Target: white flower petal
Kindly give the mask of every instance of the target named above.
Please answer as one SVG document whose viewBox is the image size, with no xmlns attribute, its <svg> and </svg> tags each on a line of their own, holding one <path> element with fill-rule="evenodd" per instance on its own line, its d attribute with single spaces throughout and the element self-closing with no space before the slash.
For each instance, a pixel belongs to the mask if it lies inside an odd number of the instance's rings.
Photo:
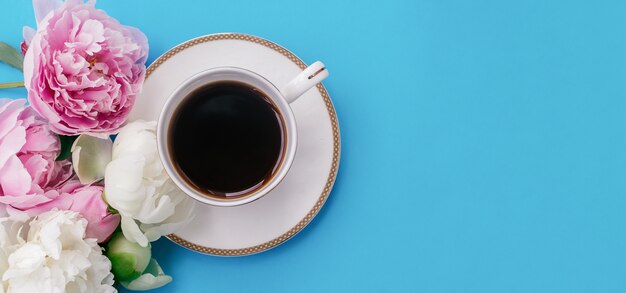
<svg viewBox="0 0 626 293">
<path fill-rule="evenodd" d="M 95 244 L 92 248 L 92 253 L 88 256 L 91 263 L 91 267 L 86 272 L 86 282 L 87 288 L 99 288 L 98 292 L 107 293 L 117 292 L 117 290 L 113 287 L 114 283 L 114 277 L 111 271 L 111 263 L 109 259 L 102 254 L 102 248 Z"/>
<path fill-rule="evenodd" d="M 116 138 L 113 149 L 113 158 L 117 158 L 120 154 L 129 153 L 154 153 L 156 150 L 156 121 L 146 122 L 142 120 L 138 120 L 128 124 L 121 129 Z"/>
<path fill-rule="evenodd" d="M 74 142 L 72 146 L 72 157 L 73 167 L 82 184 L 90 184 L 101 180 L 104 178 L 106 165 L 111 161 L 113 143 L 110 138 L 103 139 L 83 134 L 82 133 Z"/>
<path fill-rule="evenodd" d="M 125 238 L 130 241 L 138 244 L 143 247 L 149 246 L 148 240 L 145 235 L 144 235 L 135 221 L 135 220 L 129 217 L 122 215 L 121 222 L 121 227 Z"/>
<path fill-rule="evenodd" d="M 161 196 L 160 198 L 152 197 L 153 200 L 149 200 L 145 202 L 140 213 L 136 217 L 140 222 L 150 224 L 163 222 L 174 213 L 175 206 L 169 196 Z"/>
<path fill-rule="evenodd" d="M 114 160 L 107 165 L 105 175 L 105 194 L 107 201 L 111 206 L 119 211 L 131 214 L 135 213 L 141 209 L 141 205 L 145 198 L 145 194 L 143 185 L 143 168 L 145 161 L 142 155 L 129 154 L 120 157 Z"/>
<path fill-rule="evenodd" d="M 193 219 L 194 215 L 194 211 L 196 204 L 194 200 L 186 196 L 183 201 L 176 205 L 176 211 L 167 219 L 159 224 L 141 224 L 141 228 L 144 232 L 149 241 L 156 241 L 163 235 L 167 235 L 175 232 L 183 227 Z"/>
<path fill-rule="evenodd" d="M 46 261 L 46 254 L 40 245 L 33 243 L 27 243 L 11 254 L 8 259 L 9 269 L 4 274 L 2 279 L 6 281 L 12 278 L 25 276 L 30 274 L 43 267 Z"/>
<path fill-rule="evenodd" d="M 83 243 L 87 221 L 80 217 L 79 213 L 73 212 L 66 213 L 45 213 L 38 216 L 37 221 L 30 222 L 29 240 L 33 240 L 39 242 L 50 257 L 57 260 L 60 258 L 63 248 L 71 245 L 74 250 L 81 250 L 86 254 L 90 249 L 90 243 Z"/>
<path fill-rule="evenodd" d="M 155 259 L 151 259 L 150 263 L 146 269 L 146 272 L 138 278 L 130 282 L 120 282 L 124 287 L 130 290 L 142 291 L 149 290 L 161 287 L 171 282 L 172 278 L 165 274 Z"/>
</svg>

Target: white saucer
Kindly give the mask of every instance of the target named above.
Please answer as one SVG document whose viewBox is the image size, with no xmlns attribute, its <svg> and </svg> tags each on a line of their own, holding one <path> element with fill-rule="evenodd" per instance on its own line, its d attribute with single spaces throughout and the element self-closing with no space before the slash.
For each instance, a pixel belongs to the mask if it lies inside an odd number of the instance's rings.
<svg viewBox="0 0 626 293">
<path fill-rule="evenodd" d="M 198 203 L 195 220 L 176 234 L 167 235 L 169 239 L 182 246 L 201 253 L 224 256 L 240 256 L 258 253 L 275 247 L 288 240 L 304 228 L 315 216 L 324 204 L 334 184 L 340 157 L 340 137 L 337 119 L 331 100 L 322 83 L 310 90 L 291 105 L 297 121 L 298 135 L 297 153 L 290 171 L 278 187 L 257 201 L 238 207 L 216 207 Z M 306 67 L 305 63 L 283 47 L 259 37 L 233 33 L 208 35 L 190 40 L 175 47 L 156 59 L 147 70 L 146 81 L 130 116 L 130 121 L 137 119 L 156 120 L 167 97 L 182 81 L 204 70 L 220 66 L 234 66 L 249 69 L 263 75 L 280 88 Z"/>
</svg>

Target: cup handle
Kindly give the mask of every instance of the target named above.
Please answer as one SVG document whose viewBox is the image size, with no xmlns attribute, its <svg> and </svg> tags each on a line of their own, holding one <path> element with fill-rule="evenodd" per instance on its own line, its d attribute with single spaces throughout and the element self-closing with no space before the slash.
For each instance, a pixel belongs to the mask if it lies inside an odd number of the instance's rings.
<svg viewBox="0 0 626 293">
<path fill-rule="evenodd" d="M 308 90 L 313 87 L 318 83 L 325 79 L 329 75 L 328 71 L 323 63 L 319 61 L 316 61 L 300 73 L 294 78 L 285 86 L 281 92 L 288 103 L 292 103 Z"/>
</svg>

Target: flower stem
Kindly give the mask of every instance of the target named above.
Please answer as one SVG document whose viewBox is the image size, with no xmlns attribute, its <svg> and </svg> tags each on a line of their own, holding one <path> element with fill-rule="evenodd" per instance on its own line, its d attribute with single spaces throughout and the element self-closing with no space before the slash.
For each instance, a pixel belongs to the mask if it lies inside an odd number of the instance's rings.
<svg viewBox="0 0 626 293">
<path fill-rule="evenodd" d="M 24 87 L 24 82 L 9 82 L 7 83 L 0 83 L 0 89 L 14 88 L 23 87 Z"/>
</svg>

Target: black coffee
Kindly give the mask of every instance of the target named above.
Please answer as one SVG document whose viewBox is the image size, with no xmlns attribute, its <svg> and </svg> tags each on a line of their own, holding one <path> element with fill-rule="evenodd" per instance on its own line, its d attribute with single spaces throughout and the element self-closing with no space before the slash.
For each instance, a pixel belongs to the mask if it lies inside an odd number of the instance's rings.
<svg viewBox="0 0 626 293">
<path fill-rule="evenodd" d="M 168 140 L 172 158 L 182 176 L 199 191 L 211 195 L 223 196 L 230 195 L 242 195 L 259 188 L 271 178 L 282 157 L 284 135 L 281 117 L 273 103 L 260 91 L 246 84 L 233 81 L 222 81 L 203 86 L 188 95 L 178 107 L 171 121 Z"/>
</svg>

